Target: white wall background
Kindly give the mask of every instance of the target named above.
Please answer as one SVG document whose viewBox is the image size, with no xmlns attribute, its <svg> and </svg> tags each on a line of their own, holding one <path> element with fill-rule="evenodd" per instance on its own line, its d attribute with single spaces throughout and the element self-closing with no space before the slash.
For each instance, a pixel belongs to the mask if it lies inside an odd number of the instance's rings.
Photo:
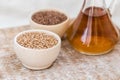
<svg viewBox="0 0 120 80">
<path fill-rule="evenodd" d="M 82 4 L 82 2 L 85 0 L 0 0 L 0 28 L 13 27 L 23 25 L 29 24 L 28 15 L 29 17 L 30 12 L 31 12 L 37 9 L 52 8 L 59 8 L 65 11 L 71 18 L 77 16 L 78 13 Z M 116 16 L 120 16 L 120 13 L 114 12 L 116 11 L 115 8 L 113 14 L 118 15 Z M 107 6 L 109 6 L 109 5 L 111 1 L 112 0 L 106 0 Z M 117 19 L 119 18 L 115 16 L 113 19 L 116 23 L 118 21 Z M 117 3 L 116 7 L 117 6 L 119 5 L 118 2 Z M 116 0 L 115 1 L 119 1 L 117 0 Z M 117 21 L 115 21 L 116 19 Z M 119 2 L 120 4 L 120 1 Z"/>
</svg>

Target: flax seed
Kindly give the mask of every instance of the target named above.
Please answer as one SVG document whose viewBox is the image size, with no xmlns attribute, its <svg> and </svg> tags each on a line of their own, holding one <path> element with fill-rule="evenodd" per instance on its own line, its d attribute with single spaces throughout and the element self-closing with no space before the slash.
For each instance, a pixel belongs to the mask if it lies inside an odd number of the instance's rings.
<svg viewBox="0 0 120 80">
<path fill-rule="evenodd" d="M 53 25 L 61 23 L 67 19 L 67 17 L 63 14 L 59 12 L 55 11 L 41 11 L 36 13 L 32 16 L 32 20 L 39 24 L 48 25 Z"/>
</svg>

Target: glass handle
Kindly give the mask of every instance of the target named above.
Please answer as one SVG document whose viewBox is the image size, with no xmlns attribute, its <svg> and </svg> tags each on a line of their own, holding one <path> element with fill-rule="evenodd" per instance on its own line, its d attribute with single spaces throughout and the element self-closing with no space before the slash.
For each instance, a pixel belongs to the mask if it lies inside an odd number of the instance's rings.
<svg viewBox="0 0 120 80">
<path fill-rule="evenodd" d="M 117 0 L 112 0 L 108 8 L 108 10 L 110 14 L 111 17 L 112 15 L 112 9 L 114 8 L 115 2 Z"/>
</svg>

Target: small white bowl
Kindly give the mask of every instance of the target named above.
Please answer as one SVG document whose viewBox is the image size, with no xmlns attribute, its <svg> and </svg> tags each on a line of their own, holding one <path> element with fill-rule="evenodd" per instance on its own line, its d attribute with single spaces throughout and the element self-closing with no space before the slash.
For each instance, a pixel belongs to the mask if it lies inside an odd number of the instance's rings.
<svg viewBox="0 0 120 80">
<path fill-rule="evenodd" d="M 30 18 L 29 22 L 30 20 L 30 25 L 32 29 L 39 29 L 48 30 L 58 34 L 61 38 L 62 37 L 67 29 L 68 29 L 69 25 L 69 20 L 71 19 L 67 16 L 69 15 L 64 14 L 66 13 L 60 10 L 54 9 L 42 9 L 44 10 L 39 10 L 35 11 L 31 14 L 29 20 Z M 55 11 L 63 14 L 68 18 L 66 20 L 58 24 L 52 25 L 45 25 L 37 23 L 36 22 L 32 20 L 32 16 L 36 13 L 41 11 Z"/>
<path fill-rule="evenodd" d="M 14 49 L 16 53 L 17 56 L 24 66 L 30 69 L 36 70 L 43 69 L 47 68 L 52 65 L 52 64 L 56 59 L 60 51 L 61 45 L 61 41 L 60 37 L 56 34 L 52 32 L 45 30 L 26 30 L 28 31 L 24 31 L 16 35 L 16 37 L 14 39 Z M 43 49 L 35 49 L 27 48 L 22 46 L 17 42 L 17 38 L 21 35 L 25 33 L 26 33 L 29 32 L 43 32 L 49 34 L 47 35 L 51 35 L 55 37 L 58 41 L 58 43 L 52 47 L 51 48 Z"/>
</svg>

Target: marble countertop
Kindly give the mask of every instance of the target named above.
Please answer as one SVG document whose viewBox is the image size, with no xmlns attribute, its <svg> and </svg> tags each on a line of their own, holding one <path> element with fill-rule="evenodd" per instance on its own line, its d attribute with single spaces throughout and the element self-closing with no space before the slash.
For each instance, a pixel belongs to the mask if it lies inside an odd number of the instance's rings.
<svg viewBox="0 0 120 80">
<path fill-rule="evenodd" d="M 120 78 L 120 40 L 113 50 L 109 53 L 104 55 L 98 56 L 89 56 L 83 55 L 75 51 L 70 45 L 67 41 L 68 40 L 63 40 L 62 43 L 62 47 L 59 55 L 57 59 L 51 67 L 47 69 L 38 71 L 28 70 L 30 69 L 25 68 L 17 58 L 13 49 L 13 39 L 15 35 L 21 31 L 29 29 L 29 26 L 20 26 L 22 27 L 4 29 L 0 31 L 0 70 L 0 80 L 119 80 Z M 3 35 L 5 34 L 6 36 Z"/>
</svg>

